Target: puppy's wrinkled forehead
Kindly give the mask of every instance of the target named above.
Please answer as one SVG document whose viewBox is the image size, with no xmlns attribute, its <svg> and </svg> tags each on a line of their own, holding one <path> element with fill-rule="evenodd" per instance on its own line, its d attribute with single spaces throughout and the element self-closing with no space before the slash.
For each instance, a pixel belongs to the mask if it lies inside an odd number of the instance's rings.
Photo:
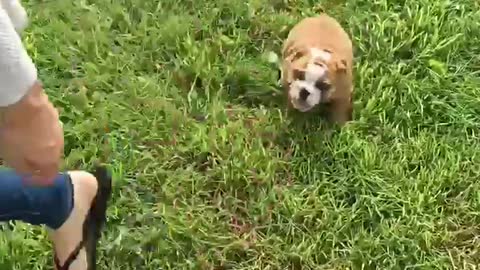
<svg viewBox="0 0 480 270">
<path fill-rule="evenodd" d="M 321 63 L 326 64 L 331 61 L 331 52 L 327 50 L 323 50 L 315 48 L 310 48 L 310 54 L 312 61 Z"/>
<path fill-rule="evenodd" d="M 308 50 L 304 51 L 304 54 L 297 58 L 293 70 L 293 80 L 298 80 L 305 81 L 313 83 L 320 80 L 328 80 L 329 64 L 331 57 L 331 52 L 315 48 L 311 48 Z"/>
</svg>

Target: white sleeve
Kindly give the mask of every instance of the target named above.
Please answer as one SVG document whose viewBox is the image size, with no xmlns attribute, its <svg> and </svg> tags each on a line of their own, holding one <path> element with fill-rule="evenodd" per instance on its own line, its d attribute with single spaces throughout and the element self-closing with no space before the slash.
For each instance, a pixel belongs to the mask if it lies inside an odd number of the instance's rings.
<svg viewBox="0 0 480 270">
<path fill-rule="evenodd" d="M 6 11 L 2 8 L 0 8 L 0 107 L 4 107 L 16 103 L 26 94 L 37 79 L 37 70 L 32 60 L 27 53 L 27 52 Z"/>
</svg>

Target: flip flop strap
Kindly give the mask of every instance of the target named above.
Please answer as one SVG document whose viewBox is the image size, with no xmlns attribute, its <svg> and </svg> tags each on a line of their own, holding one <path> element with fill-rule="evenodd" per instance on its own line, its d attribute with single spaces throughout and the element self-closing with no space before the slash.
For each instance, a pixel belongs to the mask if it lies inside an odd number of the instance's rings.
<svg viewBox="0 0 480 270">
<path fill-rule="evenodd" d="M 82 240 L 73 251 L 72 251 L 63 265 L 64 266 L 61 265 L 59 260 L 56 254 L 54 255 L 54 259 L 57 270 L 69 270 L 70 265 L 71 265 L 78 256 L 80 251 L 84 246 L 84 239 L 82 239 Z"/>
</svg>

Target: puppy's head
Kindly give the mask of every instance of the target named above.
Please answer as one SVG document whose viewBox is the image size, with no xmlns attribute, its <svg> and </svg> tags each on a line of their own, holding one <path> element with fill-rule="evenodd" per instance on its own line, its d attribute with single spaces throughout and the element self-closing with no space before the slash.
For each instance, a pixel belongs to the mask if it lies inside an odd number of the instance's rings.
<svg viewBox="0 0 480 270">
<path fill-rule="evenodd" d="M 288 96 L 292 106 L 303 113 L 309 111 L 319 104 L 328 102 L 330 96 L 335 90 L 334 86 L 337 74 L 342 73 L 346 71 L 346 62 L 343 60 L 336 59 L 335 55 L 329 50 L 323 50 L 315 48 L 311 48 L 304 50 L 295 52 L 289 59 L 285 59 L 285 63 L 286 67 L 282 76 L 286 76 Z"/>
</svg>

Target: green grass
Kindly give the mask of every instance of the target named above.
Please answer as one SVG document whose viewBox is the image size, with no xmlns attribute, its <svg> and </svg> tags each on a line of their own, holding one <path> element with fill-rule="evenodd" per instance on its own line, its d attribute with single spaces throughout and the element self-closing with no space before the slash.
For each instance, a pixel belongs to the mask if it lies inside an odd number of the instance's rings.
<svg viewBox="0 0 480 270">
<path fill-rule="evenodd" d="M 336 1 L 254 0 L 102 0 L 63 0 L 35 1 L 25 1 L 32 23 L 24 35 L 25 43 L 39 68 L 41 77 L 65 124 L 66 168 L 87 168 L 97 160 L 109 163 L 116 179 L 113 203 L 99 253 L 99 269 L 139 270 L 186 269 L 477 269 L 480 264 L 480 73 L 480 3 L 474 0 L 362 0 Z M 300 19 L 323 9 L 335 16 L 352 36 L 356 58 L 354 121 L 342 129 L 330 129 L 316 118 L 300 119 L 285 116 L 281 95 L 276 84 L 277 70 L 262 57 L 270 51 L 277 52 L 290 27 Z M 12 231 L 6 230 L 0 237 L 0 269 L 52 269 L 50 245 L 43 230 L 19 223 Z"/>
</svg>

